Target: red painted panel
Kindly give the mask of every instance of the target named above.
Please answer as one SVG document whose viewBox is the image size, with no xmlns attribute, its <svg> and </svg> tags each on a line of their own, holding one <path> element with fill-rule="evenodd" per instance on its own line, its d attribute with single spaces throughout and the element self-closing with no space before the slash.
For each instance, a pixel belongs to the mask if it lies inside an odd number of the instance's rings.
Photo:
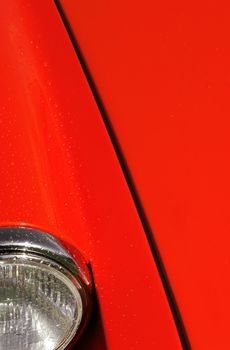
<svg viewBox="0 0 230 350">
<path fill-rule="evenodd" d="M 229 160 L 230 148 L 230 59 L 229 28 L 230 7 L 228 2 L 220 1 L 156 1 L 146 0 L 142 1 L 78 0 L 61 0 L 64 9 L 103 101 L 132 175 L 144 208 L 149 220 L 177 300 L 193 349 L 229 349 L 230 281 L 230 164 Z"/>
<path fill-rule="evenodd" d="M 142 227 L 115 153 L 73 48 L 58 12 L 52 1 L 19 0 L 0 2 L 0 27 L 1 45 L 0 68 L 1 79 L 0 86 L 0 225 L 17 224 L 33 226 L 56 234 L 62 239 L 79 248 L 91 263 L 104 330 L 109 349 L 182 349 L 171 313 Z M 91 331 L 81 344 L 81 349 L 104 349 L 103 339 L 97 331 Z"/>
</svg>

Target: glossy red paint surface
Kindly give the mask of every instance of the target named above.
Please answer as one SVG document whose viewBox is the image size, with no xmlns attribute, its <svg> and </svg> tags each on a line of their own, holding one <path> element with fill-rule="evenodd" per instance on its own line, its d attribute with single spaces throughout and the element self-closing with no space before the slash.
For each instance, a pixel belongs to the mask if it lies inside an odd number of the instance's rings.
<svg viewBox="0 0 230 350">
<path fill-rule="evenodd" d="M 33 226 L 55 234 L 63 240 L 79 249 L 89 261 L 92 268 L 101 317 L 108 348 L 112 350 L 159 349 L 182 349 L 168 303 L 141 224 L 112 145 L 67 33 L 53 1 L 18 0 L 14 1 L 0 2 L 0 29 L 1 45 L 0 68 L 1 79 L 0 86 L 0 224 Z M 93 328 L 77 348 L 81 349 L 105 349 L 103 337 L 97 330 Z"/>
<path fill-rule="evenodd" d="M 85 0 L 61 0 L 65 12 L 103 101 L 121 147 L 153 231 L 181 312 L 193 350 L 229 349 L 230 281 L 230 164 L 229 160 L 230 148 L 230 61 L 229 26 L 230 6 L 226 1 L 198 1 L 188 2 L 179 0 L 171 1 L 115 1 L 99 0 L 94 2 Z"/>
</svg>

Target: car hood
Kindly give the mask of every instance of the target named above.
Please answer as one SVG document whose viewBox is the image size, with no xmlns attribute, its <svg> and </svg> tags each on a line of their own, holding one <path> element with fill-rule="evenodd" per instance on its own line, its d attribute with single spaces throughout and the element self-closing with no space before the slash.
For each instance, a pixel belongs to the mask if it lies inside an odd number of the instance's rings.
<svg viewBox="0 0 230 350">
<path fill-rule="evenodd" d="M 187 3 L 180 0 L 159 2 L 146 1 L 138 2 L 128 1 L 124 2 L 119 0 L 109 4 L 104 0 L 95 2 L 62 0 L 61 3 L 67 19 L 104 106 L 127 165 L 159 251 L 187 332 L 192 348 L 206 350 L 230 347 L 230 342 L 228 334 L 230 307 L 230 216 L 229 212 L 230 204 L 230 140 L 229 136 L 230 124 L 229 84 L 230 80 L 229 7 L 215 1 L 210 3 L 209 1 Z"/>
</svg>

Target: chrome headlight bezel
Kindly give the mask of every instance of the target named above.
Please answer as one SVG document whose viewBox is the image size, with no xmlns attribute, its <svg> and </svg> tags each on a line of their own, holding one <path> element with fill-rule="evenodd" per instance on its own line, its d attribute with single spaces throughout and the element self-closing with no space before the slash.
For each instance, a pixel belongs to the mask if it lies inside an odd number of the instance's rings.
<svg viewBox="0 0 230 350">
<path fill-rule="evenodd" d="M 23 227 L 2 227 L 0 230 L 0 266 L 7 261 L 13 264 L 31 264 L 49 268 L 58 274 L 60 278 L 67 279 L 75 288 L 80 297 L 82 312 L 80 319 L 76 321 L 68 335 L 55 349 L 62 350 L 74 340 L 79 339 L 87 324 L 90 316 L 92 305 L 92 282 L 89 270 L 85 261 L 81 254 L 76 250 L 73 257 L 67 249 L 63 245 L 60 240 L 49 234 L 39 230 Z"/>
</svg>

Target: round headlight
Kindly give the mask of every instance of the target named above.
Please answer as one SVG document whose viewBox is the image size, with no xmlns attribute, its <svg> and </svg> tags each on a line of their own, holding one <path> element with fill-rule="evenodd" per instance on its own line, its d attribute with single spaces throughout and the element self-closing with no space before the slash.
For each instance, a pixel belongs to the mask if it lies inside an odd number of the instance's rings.
<svg viewBox="0 0 230 350">
<path fill-rule="evenodd" d="M 43 241 L 41 248 L 42 255 L 38 254 L 38 247 L 28 242 L 27 238 L 27 244 L 22 251 L 20 244 L 11 241 L 11 247 L 3 243 L 0 249 L 0 349 L 11 350 L 61 350 L 66 348 L 82 326 L 82 322 L 85 318 L 87 298 L 87 292 L 85 288 L 83 279 L 78 277 L 82 274 L 79 267 L 75 266 L 76 274 L 69 267 L 71 257 L 65 252 L 69 258 L 68 262 L 60 263 L 64 256 L 58 251 L 56 257 L 52 248 L 48 255 Z M 23 239 L 23 233 L 28 233 L 27 229 L 17 230 L 17 238 L 20 231 L 21 243 Z M 49 235 L 47 237 L 52 239 L 58 245 L 60 250 L 65 250 L 56 239 Z M 37 240 L 40 231 L 30 230 L 30 234 L 34 235 Z M 1 235 L 2 229 L 0 229 L 0 243 L 1 241 Z"/>
</svg>

